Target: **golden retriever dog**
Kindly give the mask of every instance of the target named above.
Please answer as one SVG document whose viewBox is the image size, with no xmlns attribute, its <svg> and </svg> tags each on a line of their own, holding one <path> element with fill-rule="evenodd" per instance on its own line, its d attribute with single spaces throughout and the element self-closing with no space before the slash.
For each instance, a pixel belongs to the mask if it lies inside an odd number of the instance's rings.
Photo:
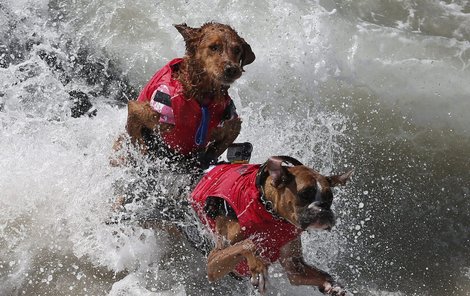
<svg viewBox="0 0 470 296">
<path fill-rule="evenodd" d="M 138 146 L 141 152 L 158 158 L 165 157 L 174 157 L 178 160 L 185 160 L 198 167 L 204 168 L 215 161 L 234 141 L 240 132 L 241 121 L 236 112 L 234 104 L 228 93 L 229 86 L 243 74 L 244 67 L 255 60 L 255 56 L 249 44 L 230 26 L 218 23 L 207 23 L 199 28 L 192 28 L 184 24 L 174 25 L 183 37 L 186 45 L 185 57 L 172 60 L 155 74 L 141 92 L 137 100 L 129 101 L 126 129 L 132 143 Z M 123 136 L 116 141 L 114 148 L 118 151 L 122 146 Z M 112 161 L 113 164 L 123 163 L 121 159 Z"/>
</svg>

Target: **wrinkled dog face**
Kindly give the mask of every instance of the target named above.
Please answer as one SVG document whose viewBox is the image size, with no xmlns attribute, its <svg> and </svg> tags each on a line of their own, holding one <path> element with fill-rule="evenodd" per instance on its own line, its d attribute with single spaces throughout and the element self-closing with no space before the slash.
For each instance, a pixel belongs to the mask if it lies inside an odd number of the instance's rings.
<svg viewBox="0 0 470 296">
<path fill-rule="evenodd" d="M 190 28 L 184 24 L 175 26 L 183 36 L 186 43 L 187 54 L 196 60 L 201 65 L 203 70 L 212 80 L 217 82 L 222 85 L 229 85 L 241 76 L 243 71 L 243 66 L 251 63 L 255 60 L 255 56 L 251 49 L 250 45 L 243 40 L 230 26 L 216 23 L 208 23 L 199 28 Z"/>
<path fill-rule="evenodd" d="M 331 229 L 335 223 L 335 218 L 331 208 L 333 198 L 333 194 L 331 190 L 331 185 L 328 181 L 327 177 L 321 175 L 313 170 L 303 166 L 291 168 L 292 175 L 296 176 L 295 189 L 295 194 L 288 198 L 292 198 L 295 199 L 295 211 L 297 215 L 297 222 L 302 229 L 312 228 L 319 229 Z"/>
<path fill-rule="evenodd" d="M 274 169 L 270 173 L 273 185 L 277 190 L 280 197 L 275 210 L 281 215 L 296 225 L 304 230 L 312 228 L 314 229 L 327 230 L 331 229 L 335 223 L 335 216 L 331 209 L 333 198 L 332 187 L 340 185 L 345 185 L 350 178 L 352 171 L 340 175 L 328 176 L 324 176 L 314 170 L 303 165 L 297 165 L 290 167 L 283 167 L 280 163 L 276 174 Z M 276 181 L 277 178 L 284 181 Z"/>
</svg>

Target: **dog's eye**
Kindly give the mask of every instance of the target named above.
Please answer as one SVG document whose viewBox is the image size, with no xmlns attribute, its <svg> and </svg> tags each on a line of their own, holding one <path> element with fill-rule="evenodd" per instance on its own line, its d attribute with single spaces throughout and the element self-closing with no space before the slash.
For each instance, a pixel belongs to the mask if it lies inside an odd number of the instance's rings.
<svg viewBox="0 0 470 296">
<path fill-rule="evenodd" d="M 299 191 L 297 195 L 298 195 L 299 199 L 304 202 L 309 203 L 313 202 L 315 198 L 316 192 L 316 188 L 314 187 L 309 187 Z"/>
<path fill-rule="evenodd" d="M 212 44 L 214 45 L 210 45 L 209 47 L 211 51 L 215 52 L 220 51 L 221 47 L 221 46 L 217 44 Z"/>
<path fill-rule="evenodd" d="M 232 50 L 235 55 L 237 55 L 241 53 L 241 48 L 238 46 L 237 46 L 232 49 Z"/>
</svg>

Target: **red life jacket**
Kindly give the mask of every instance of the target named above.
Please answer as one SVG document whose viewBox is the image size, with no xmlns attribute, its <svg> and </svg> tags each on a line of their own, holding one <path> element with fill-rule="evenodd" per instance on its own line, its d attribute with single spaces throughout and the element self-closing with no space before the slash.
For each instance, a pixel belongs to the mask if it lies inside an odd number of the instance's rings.
<svg viewBox="0 0 470 296">
<path fill-rule="evenodd" d="M 210 102 L 205 106 L 200 106 L 196 100 L 191 98 L 186 98 L 183 94 L 183 88 L 181 84 L 178 80 L 172 78 L 172 73 L 177 66 L 181 63 L 183 59 L 178 58 L 171 61 L 156 73 L 142 90 L 137 100 L 143 102 L 149 102 L 156 112 L 161 113 L 160 122 L 173 124 L 174 128 L 167 132 L 162 132 L 161 136 L 164 142 L 173 150 L 185 155 L 191 154 L 201 148 L 205 147 L 208 141 L 208 137 L 213 129 L 222 123 L 227 108 L 233 105 L 231 98 L 227 95 L 223 102 Z M 203 117 L 207 119 L 204 134 L 198 142 L 196 136 L 200 128 Z M 156 99 L 163 94 L 169 99 L 166 105 Z M 202 107 L 206 108 L 207 113 L 203 116 Z M 235 110 L 230 116 L 236 116 Z"/>
<path fill-rule="evenodd" d="M 244 237 L 252 239 L 256 246 L 258 251 L 263 258 L 272 264 L 280 258 L 280 250 L 284 245 L 300 236 L 301 230 L 292 224 L 284 220 L 274 218 L 273 215 L 267 212 L 260 200 L 260 194 L 256 184 L 256 178 L 260 165 L 246 164 L 228 164 L 216 166 L 202 178 L 192 193 L 190 202 L 198 215 L 201 221 L 209 227 L 213 231 L 215 231 L 215 220 L 207 216 L 204 210 L 207 197 L 218 197 L 224 199 L 235 212 L 242 230 Z M 242 276 L 247 276 L 251 274 L 245 259 L 236 266 L 235 271 Z"/>
</svg>

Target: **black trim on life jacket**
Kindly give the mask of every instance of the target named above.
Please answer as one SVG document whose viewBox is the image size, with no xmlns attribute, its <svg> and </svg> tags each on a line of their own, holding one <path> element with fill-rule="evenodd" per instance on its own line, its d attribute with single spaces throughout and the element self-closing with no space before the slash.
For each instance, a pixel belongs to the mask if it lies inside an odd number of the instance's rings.
<svg viewBox="0 0 470 296">
<path fill-rule="evenodd" d="M 154 101 L 170 107 L 171 107 L 171 99 L 170 95 L 160 91 L 157 91 L 153 99 Z"/>
</svg>

